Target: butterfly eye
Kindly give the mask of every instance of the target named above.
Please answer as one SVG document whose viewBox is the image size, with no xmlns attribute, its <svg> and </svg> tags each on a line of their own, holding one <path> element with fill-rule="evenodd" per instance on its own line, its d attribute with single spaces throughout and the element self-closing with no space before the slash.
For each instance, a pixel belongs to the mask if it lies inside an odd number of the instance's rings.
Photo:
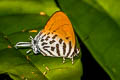
<svg viewBox="0 0 120 80">
<path fill-rule="evenodd" d="M 38 41 L 34 40 L 34 44 L 38 43 L 36 42 Z"/>
</svg>

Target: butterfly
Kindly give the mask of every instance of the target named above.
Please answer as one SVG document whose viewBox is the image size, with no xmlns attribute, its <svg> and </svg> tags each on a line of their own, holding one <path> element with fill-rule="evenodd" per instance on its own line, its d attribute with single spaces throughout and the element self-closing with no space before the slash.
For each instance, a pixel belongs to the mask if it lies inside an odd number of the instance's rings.
<svg viewBox="0 0 120 80">
<path fill-rule="evenodd" d="M 35 37 L 36 38 L 32 38 L 32 36 L 30 36 L 31 42 L 18 42 L 15 46 L 16 48 L 23 47 L 31 47 L 31 49 L 26 52 L 29 53 L 32 49 L 34 53 L 34 54 L 38 54 L 40 53 L 44 56 L 58 57 L 62 57 L 63 59 L 63 63 L 65 62 L 65 58 L 70 58 L 72 61 L 72 65 L 73 63 L 73 57 L 77 55 L 78 53 L 79 55 L 80 49 L 76 48 L 76 44 L 74 31 L 72 27 L 72 25 L 70 21 L 67 16 L 66 16 L 64 12 L 60 11 L 56 11 L 48 21 L 43 30 L 40 31 Z"/>
</svg>

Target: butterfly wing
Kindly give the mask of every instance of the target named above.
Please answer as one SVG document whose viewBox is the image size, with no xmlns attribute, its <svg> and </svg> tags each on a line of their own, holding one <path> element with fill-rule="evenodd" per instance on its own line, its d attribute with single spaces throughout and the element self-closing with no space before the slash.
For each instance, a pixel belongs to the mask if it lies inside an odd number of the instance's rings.
<svg viewBox="0 0 120 80">
<path fill-rule="evenodd" d="M 72 42 L 72 46 L 75 46 L 75 37 L 71 22 L 70 21 L 68 18 L 63 12 L 60 11 L 53 14 L 53 15 L 47 23 L 44 29 L 45 32 L 49 32 L 54 33 L 56 34 L 66 42 L 72 41 L 70 42 Z"/>
</svg>

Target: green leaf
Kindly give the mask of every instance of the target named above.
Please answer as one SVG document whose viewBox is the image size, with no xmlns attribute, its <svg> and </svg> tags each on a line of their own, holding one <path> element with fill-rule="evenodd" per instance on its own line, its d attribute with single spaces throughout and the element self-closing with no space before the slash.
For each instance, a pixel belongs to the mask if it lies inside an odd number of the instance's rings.
<svg viewBox="0 0 120 80">
<path fill-rule="evenodd" d="M 96 6 L 94 5 L 99 6 L 109 15 L 110 15 L 110 17 L 114 20 L 115 20 L 116 23 L 120 25 L 120 15 L 118 11 L 119 11 L 120 4 L 119 6 L 120 2 L 119 0 L 84 0 L 89 4 L 91 4 L 91 6 Z"/>
<path fill-rule="evenodd" d="M 2 48 L 0 48 L 0 65 L 1 63 L 0 68 L 0 73 L 8 73 L 12 78 L 17 80 L 24 79 L 35 79 L 40 80 L 38 79 L 46 80 L 46 78 L 39 70 L 35 65 L 26 59 L 26 57 L 24 56 L 18 51 L 14 48 L 8 48 L 8 44 L 9 46 L 11 45 L 9 41 L 8 41 L 4 38 L 3 34 L 0 34 L 0 46 L 4 46 Z M 4 45 L 3 44 L 4 41 Z"/>
<path fill-rule="evenodd" d="M 21 14 L 38 14 L 42 11 L 46 13 L 48 14 L 46 15 L 50 15 L 49 16 L 55 12 L 53 11 L 60 10 L 56 7 L 56 3 L 55 5 L 54 0 L 45 0 L 47 1 L 41 0 L 1 0 L 0 3 L 0 11 L 1 11 L 0 15 L 6 15 Z"/>
<path fill-rule="evenodd" d="M 120 23 L 119 19 L 120 15 L 119 10 L 120 2 L 116 0 L 109 0 L 111 1 L 105 0 L 72 0 L 66 1 L 62 0 L 58 0 L 59 4 L 61 8 L 69 17 L 74 26 L 75 30 L 78 34 L 80 38 L 81 38 L 83 42 L 89 50 L 98 63 L 102 66 L 104 70 L 108 73 L 112 80 L 120 80 L 120 75 L 119 77 L 120 71 L 120 62 L 119 64 L 120 58 L 120 36 L 119 38 L 120 31 L 120 27 L 119 23 Z M 72 6 L 73 5 L 75 6 Z"/>
<path fill-rule="evenodd" d="M 82 65 L 80 60 L 80 56 L 74 58 L 74 62 L 73 66 L 70 59 L 66 59 L 66 61 L 64 65 L 62 62 L 62 58 L 44 57 L 44 56 L 40 54 L 38 55 L 34 55 L 33 51 L 32 53 L 27 55 L 26 52 L 29 48 L 25 49 L 15 49 L 14 46 L 17 42 L 26 41 L 30 41 L 29 38 L 31 36 L 35 37 L 36 34 L 42 29 L 43 29 L 48 19 L 52 13 L 59 10 L 53 0 L 33 0 L 29 1 L 25 0 L 17 1 L 19 0 L 13 0 L 9 1 L 7 0 L 3 0 L 1 1 L 0 2 L 0 18 L 1 16 L 0 23 L 0 46 L 3 46 L 1 47 L 0 48 L 0 74 L 5 73 L 9 74 L 10 77 L 16 80 L 80 80 L 80 75 L 82 75 Z M 37 33 L 28 31 L 35 30 L 39 31 Z M 45 15 L 40 15 L 40 13 L 41 11 L 45 13 Z"/>
</svg>

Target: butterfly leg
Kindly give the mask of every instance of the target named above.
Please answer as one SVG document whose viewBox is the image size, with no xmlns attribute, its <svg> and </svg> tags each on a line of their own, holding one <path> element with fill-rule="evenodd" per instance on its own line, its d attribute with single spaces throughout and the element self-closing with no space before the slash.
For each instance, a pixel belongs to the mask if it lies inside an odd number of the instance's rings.
<svg viewBox="0 0 120 80">
<path fill-rule="evenodd" d="M 72 58 L 71 59 L 73 65 L 74 61 L 74 60 L 72 55 Z"/>
<path fill-rule="evenodd" d="M 26 52 L 28 55 L 32 50 L 33 49 L 30 49 L 27 51 Z"/>
<path fill-rule="evenodd" d="M 80 49 L 78 48 L 76 50 L 77 52 L 77 56 L 80 52 Z"/>
<path fill-rule="evenodd" d="M 63 63 L 65 63 L 65 57 L 63 57 Z"/>
<path fill-rule="evenodd" d="M 33 40 L 33 37 L 31 35 L 29 39 L 32 40 Z"/>
</svg>

